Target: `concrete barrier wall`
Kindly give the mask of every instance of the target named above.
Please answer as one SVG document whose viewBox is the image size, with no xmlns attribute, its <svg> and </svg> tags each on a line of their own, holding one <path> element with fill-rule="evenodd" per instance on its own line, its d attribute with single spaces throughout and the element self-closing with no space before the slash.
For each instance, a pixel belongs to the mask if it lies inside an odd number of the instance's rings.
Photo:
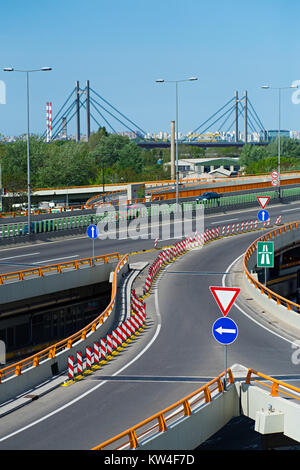
<svg viewBox="0 0 300 470">
<path fill-rule="evenodd" d="M 104 337 L 111 328 L 118 312 L 114 308 L 110 315 L 100 327 L 98 324 L 96 331 L 88 334 L 86 338 L 75 343 L 68 350 L 67 348 L 56 354 L 55 358 L 43 360 L 38 366 L 26 369 L 21 375 L 11 377 L 5 380 L 5 378 L 0 384 L 0 403 L 3 403 L 14 398 L 19 395 L 37 386 L 53 377 L 53 372 L 52 367 L 55 365 L 58 369 L 58 373 L 66 371 L 68 367 L 68 356 L 70 355 L 76 357 L 77 351 L 81 351 L 84 352 L 87 346 L 92 346 L 93 343 Z M 118 287 L 122 277 L 122 275 L 128 273 L 128 262 L 120 270 L 116 280 Z M 113 268 L 111 264 L 104 265 L 107 276 L 105 280 L 107 281 Z M 96 269 L 93 277 L 94 283 L 96 276 Z M 104 272 L 102 272 L 102 278 L 104 278 Z M 28 281 L 22 281 L 26 283 Z"/>
<path fill-rule="evenodd" d="M 235 384 L 229 386 L 227 391 L 218 395 L 210 402 L 202 406 L 190 416 L 184 417 L 173 424 L 164 432 L 159 432 L 152 437 L 144 440 L 139 439 L 139 447 L 135 450 L 177 450 L 181 449 L 188 450 L 193 450 L 228 423 L 234 417 L 239 416 L 239 398 Z"/>
<path fill-rule="evenodd" d="M 299 442 L 300 442 L 300 408 L 299 403 L 279 396 L 275 397 L 270 395 L 269 389 L 265 390 L 255 386 L 243 383 L 240 384 L 241 408 L 241 413 L 247 416 L 251 419 L 255 420 L 257 412 L 268 412 L 270 405 L 271 405 L 273 411 L 270 412 L 271 416 L 275 412 L 280 412 L 284 414 L 283 427 L 282 431 L 284 435 Z"/>
<path fill-rule="evenodd" d="M 108 281 L 110 273 L 114 270 L 118 263 L 118 260 L 114 261 L 110 260 L 110 262 L 92 266 L 82 267 L 78 269 L 74 269 L 60 273 L 47 273 L 40 277 L 37 277 L 20 281 L 11 282 L 1 285 L 0 286 L 0 290 L 1 302 L 2 304 L 35 297 L 61 291 Z"/>
</svg>

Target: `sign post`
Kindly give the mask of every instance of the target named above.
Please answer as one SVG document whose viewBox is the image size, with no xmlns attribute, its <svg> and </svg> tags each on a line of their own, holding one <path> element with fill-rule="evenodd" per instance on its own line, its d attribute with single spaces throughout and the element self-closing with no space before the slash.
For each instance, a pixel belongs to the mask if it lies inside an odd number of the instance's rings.
<svg viewBox="0 0 300 470">
<path fill-rule="evenodd" d="M 238 335 L 238 330 L 237 326 L 233 320 L 227 316 L 228 313 L 235 301 L 240 292 L 240 288 L 219 287 L 215 286 L 209 286 L 210 290 L 216 301 L 223 315 L 223 317 L 217 319 L 214 323 L 212 329 L 212 333 L 214 337 L 219 343 L 224 345 L 224 379 L 223 384 L 224 390 L 226 390 L 227 376 L 227 345 L 233 343 L 236 339 Z"/>
<path fill-rule="evenodd" d="M 92 240 L 92 263 L 94 266 L 94 241 L 98 236 L 98 227 L 95 225 L 89 225 L 87 229 L 87 234 Z"/>
<path fill-rule="evenodd" d="M 272 186 L 279 186 L 279 172 L 277 171 L 273 171 L 271 174 L 272 179 L 271 182 Z"/>
<path fill-rule="evenodd" d="M 270 197 L 268 196 L 259 196 L 258 195 L 257 200 L 260 205 L 262 209 L 258 212 L 257 216 L 260 221 L 262 222 L 266 222 L 269 218 L 269 214 L 265 209 L 266 206 L 270 199 Z"/>
<path fill-rule="evenodd" d="M 274 242 L 266 241 L 258 241 L 257 244 L 257 267 L 262 267 L 264 268 L 265 276 L 265 285 L 266 287 L 267 277 L 267 268 L 271 268 L 274 267 Z"/>
</svg>

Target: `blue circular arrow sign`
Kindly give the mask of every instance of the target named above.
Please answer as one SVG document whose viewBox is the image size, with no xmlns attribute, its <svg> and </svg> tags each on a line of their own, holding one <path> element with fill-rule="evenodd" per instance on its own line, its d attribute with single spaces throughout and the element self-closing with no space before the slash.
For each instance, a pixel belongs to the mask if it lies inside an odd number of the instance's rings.
<svg viewBox="0 0 300 470">
<path fill-rule="evenodd" d="M 269 218 L 269 213 L 265 210 L 260 210 L 257 215 L 258 219 L 262 222 L 264 222 L 268 220 Z"/>
<path fill-rule="evenodd" d="M 213 335 L 216 340 L 220 343 L 225 345 L 233 343 L 236 339 L 238 335 L 238 329 L 236 323 L 231 319 L 227 317 L 222 317 L 218 319 L 217 319 L 213 325 L 212 330 Z"/>
<path fill-rule="evenodd" d="M 89 227 L 88 225 L 87 231 L 87 235 L 92 239 L 96 239 L 98 236 L 98 227 L 95 225 L 90 225 Z"/>
</svg>

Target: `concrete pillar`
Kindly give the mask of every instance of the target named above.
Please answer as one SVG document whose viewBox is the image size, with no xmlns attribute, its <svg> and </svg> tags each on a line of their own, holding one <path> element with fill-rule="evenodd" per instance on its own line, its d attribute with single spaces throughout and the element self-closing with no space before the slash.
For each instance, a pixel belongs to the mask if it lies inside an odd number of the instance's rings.
<svg viewBox="0 0 300 470">
<path fill-rule="evenodd" d="M 76 142 L 79 142 L 80 140 L 80 94 L 79 81 L 76 81 L 75 87 L 75 91 L 76 109 Z"/>
<path fill-rule="evenodd" d="M 245 137 L 244 138 L 244 142 L 247 143 L 247 134 L 248 130 L 247 121 L 247 91 L 244 91 L 244 133 Z"/>
<path fill-rule="evenodd" d="M 175 180 L 175 121 L 171 121 L 171 180 Z"/>
<path fill-rule="evenodd" d="M 238 91 L 235 91 L 235 142 L 238 142 L 239 133 L 238 122 Z"/>
<path fill-rule="evenodd" d="M 87 141 L 89 141 L 90 135 L 90 89 L 89 80 L 87 80 L 86 83 L 86 116 L 87 134 Z"/>
</svg>

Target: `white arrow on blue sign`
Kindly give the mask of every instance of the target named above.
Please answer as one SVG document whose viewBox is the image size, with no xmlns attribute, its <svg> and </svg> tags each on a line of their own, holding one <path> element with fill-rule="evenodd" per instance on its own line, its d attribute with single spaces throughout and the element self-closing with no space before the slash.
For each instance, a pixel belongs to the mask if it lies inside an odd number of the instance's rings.
<svg viewBox="0 0 300 470">
<path fill-rule="evenodd" d="M 87 231 L 87 235 L 92 239 L 96 239 L 98 236 L 98 227 L 95 225 L 90 225 L 89 227 L 88 225 Z"/>
<path fill-rule="evenodd" d="M 238 335 L 238 328 L 235 322 L 231 318 L 227 317 L 222 317 L 217 319 L 213 325 L 212 330 L 213 335 L 216 340 L 220 343 L 225 345 L 233 343 L 236 339 Z"/>
<path fill-rule="evenodd" d="M 266 210 L 262 210 L 260 211 L 259 211 L 257 216 L 260 221 L 264 222 L 268 220 L 269 218 L 269 214 Z"/>
</svg>

